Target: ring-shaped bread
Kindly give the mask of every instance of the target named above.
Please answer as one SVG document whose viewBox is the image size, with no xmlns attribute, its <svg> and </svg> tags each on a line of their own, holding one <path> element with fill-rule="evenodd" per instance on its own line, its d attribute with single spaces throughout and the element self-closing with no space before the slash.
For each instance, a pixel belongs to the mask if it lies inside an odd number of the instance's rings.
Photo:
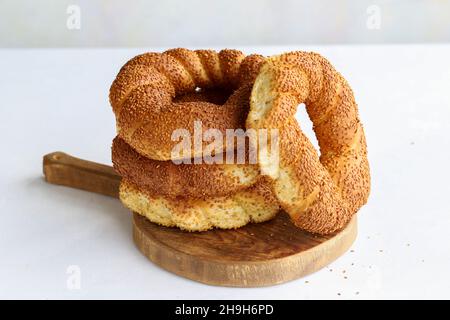
<svg viewBox="0 0 450 320">
<path fill-rule="evenodd" d="M 138 213 L 144 216 L 151 221 L 158 224 L 169 227 L 177 227 L 189 231 L 204 231 L 214 228 L 229 229 L 241 227 L 252 222 L 258 223 L 272 219 L 279 212 L 279 205 L 271 189 L 270 182 L 266 181 L 266 178 L 260 177 L 260 180 L 251 187 L 226 196 L 199 199 L 185 198 L 173 199 L 150 194 L 126 179 L 122 179 L 120 186 L 120 199 L 124 205 L 133 211 Z"/>
<path fill-rule="evenodd" d="M 228 195 L 249 187 L 256 183 L 259 176 L 259 169 L 257 164 L 225 164 L 175 164 L 171 161 L 160 161 L 147 158 L 139 154 L 120 137 L 116 137 L 113 141 L 112 148 L 112 159 L 115 170 L 125 179 L 145 190 L 150 194 L 163 196 L 168 198 L 185 197 L 198 199 L 216 196 L 223 196 Z"/>
<path fill-rule="evenodd" d="M 370 190 L 370 177 L 365 135 L 359 116 L 353 93 L 347 82 L 326 59 L 316 53 L 292 52 L 269 58 L 262 67 L 255 81 L 251 95 L 250 110 L 246 123 L 247 128 L 262 129 L 277 129 L 279 136 L 279 158 L 263 156 L 270 153 L 260 153 L 258 160 L 262 173 L 272 178 L 274 183 L 274 192 L 284 210 L 288 212 L 292 220 L 298 227 L 314 233 L 329 234 L 343 228 L 367 200 Z M 305 105 L 320 147 L 320 158 L 314 147 L 301 130 L 294 116 L 300 103 Z"/>
<path fill-rule="evenodd" d="M 200 123 L 203 132 L 209 129 L 217 129 L 225 135 L 226 129 L 245 129 L 245 121 L 248 110 L 248 104 L 252 83 L 265 59 L 259 55 L 246 56 L 238 50 L 223 50 L 219 52 L 211 50 L 191 50 L 179 48 L 159 53 L 148 53 L 137 56 L 126 63 L 121 69 L 110 89 L 110 102 L 116 117 L 117 134 L 142 155 L 155 160 L 174 160 L 188 158 L 201 157 L 209 142 L 201 140 L 202 149 L 192 144 L 190 153 L 172 154 L 179 141 L 171 135 L 178 130 L 187 130 L 193 138 L 196 120 Z M 206 89 L 217 88 L 230 92 L 230 96 L 223 105 L 210 102 L 176 101 L 176 97 Z M 221 152 L 226 152 L 228 147 L 234 149 L 234 145 L 223 144 Z"/>
</svg>

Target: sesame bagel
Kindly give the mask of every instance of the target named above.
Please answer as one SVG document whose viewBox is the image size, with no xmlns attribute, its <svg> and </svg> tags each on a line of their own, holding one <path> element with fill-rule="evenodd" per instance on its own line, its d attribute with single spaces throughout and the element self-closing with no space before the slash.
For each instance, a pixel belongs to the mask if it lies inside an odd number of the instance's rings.
<svg viewBox="0 0 450 320">
<path fill-rule="evenodd" d="M 225 134 L 226 129 L 245 129 L 245 121 L 249 106 L 249 98 L 253 81 L 265 59 L 259 55 L 246 56 L 238 50 L 224 50 L 217 52 L 210 50 L 198 50 L 194 51 L 179 48 L 160 53 L 147 53 L 136 57 L 127 62 L 121 69 L 110 89 L 110 102 L 116 117 L 117 134 L 142 155 L 155 160 L 173 160 L 187 158 L 202 157 L 204 148 L 197 148 L 193 145 L 188 155 L 172 153 L 179 141 L 174 141 L 172 134 L 177 130 L 186 130 L 194 137 L 194 122 L 200 121 L 202 130 L 216 129 Z M 186 101 L 176 98 L 199 90 L 204 91 L 213 88 L 222 90 L 229 93 L 229 97 L 224 101 L 211 102 L 205 101 Z M 234 148 L 234 146 L 225 144 L 219 152 L 225 152 L 227 148 Z M 203 147 L 207 146 L 209 142 L 201 141 Z"/>
<path fill-rule="evenodd" d="M 120 198 L 123 204 L 131 210 L 144 216 L 151 221 L 158 224 L 169 227 L 177 227 L 189 231 L 204 231 L 214 228 L 229 229 L 241 227 L 251 222 L 263 222 L 272 219 L 280 209 L 277 201 L 272 192 L 268 182 L 263 179 L 250 188 L 225 197 L 213 197 L 205 199 L 198 199 L 184 198 L 172 199 L 153 195 L 125 179 L 122 179 L 120 186 Z"/>
<path fill-rule="evenodd" d="M 171 161 L 159 161 L 147 158 L 139 154 L 120 137 L 116 137 L 113 141 L 112 148 L 112 159 L 115 170 L 125 179 L 136 185 L 141 187 L 146 190 L 149 194 L 173 198 L 177 197 L 204 198 L 215 196 L 224 196 L 249 187 L 255 183 L 259 176 L 259 169 L 257 164 L 209 164 L 175 164 Z"/>
<path fill-rule="evenodd" d="M 262 129 L 279 129 L 279 159 L 277 164 L 260 152 L 259 161 L 261 172 L 273 180 L 275 194 L 284 210 L 288 212 L 294 223 L 299 227 L 312 233 L 329 234 L 343 228 L 362 205 L 366 203 L 370 190 L 370 177 L 365 136 L 352 90 L 346 81 L 325 58 L 315 53 L 299 52 L 292 52 L 269 58 L 260 70 L 252 90 L 249 115 L 246 121 L 247 128 Z M 308 138 L 302 132 L 295 118 L 296 109 L 300 103 L 304 103 L 320 146 L 320 157 Z"/>
</svg>

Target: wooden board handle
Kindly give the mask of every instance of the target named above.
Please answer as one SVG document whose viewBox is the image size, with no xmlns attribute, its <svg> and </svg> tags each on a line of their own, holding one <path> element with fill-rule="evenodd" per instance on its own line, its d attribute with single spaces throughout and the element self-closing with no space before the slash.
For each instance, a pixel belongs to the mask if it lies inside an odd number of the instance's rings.
<svg viewBox="0 0 450 320">
<path fill-rule="evenodd" d="M 119 186 L 121 178 L 114 170 L 111 166 L 101 164 L 73 157 L 63 152 L 54 152 L 43 156 L 43 171 L 46 181 L 53 184 L 61 185 L 84 190 L 118 198 Z"/>
</svg>

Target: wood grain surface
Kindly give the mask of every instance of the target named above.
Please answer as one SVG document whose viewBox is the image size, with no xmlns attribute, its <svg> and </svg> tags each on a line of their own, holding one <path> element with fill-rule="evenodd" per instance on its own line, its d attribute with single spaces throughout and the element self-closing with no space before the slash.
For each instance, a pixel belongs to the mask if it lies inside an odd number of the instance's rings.
<svg viewBox="0 0 450 320">
<path fill-rule="evenodd" d="M 150 222 L 145 218 L 135 213 L 133 215 L 133 234 L 135 243 L 141 252 L 157 265 L 171 272 L 193 280 L 212 285 L 239 287 L 254 287 L 274 285 L 296 279 L 321 269 L 346 252 L 357 236 L 357 223 L 355 217 L 345 229 L 336 234 L 328 236 L 319 236 L 304 232 L 295 227 L 284 212 L 280 212 L 276 218 L 268 222 L 250 225 L 234 230 L 221 230 L 217 229 L 205 232 L 188 232 L 173 228 L 163 227 Z M 47 182 L 63 185 L 111 196 L 117 197 L 120 178 L 114 171 L 112 167 L 72 157 L 62 152 L 56 152 L 44 156 L 44 174 Z"/>
<path fill-rule="evenodd" d="M 114 170 L 111 166 L 109 166 L 73 157 L 63 152 L 54 152 L 44 156 L 43 161 L 43 171 L 46 181 L 53 184 L 57 184 L 101 194 L 118 198 L 119 196 L 119 187 L 121 178 Z"/>
</svg>

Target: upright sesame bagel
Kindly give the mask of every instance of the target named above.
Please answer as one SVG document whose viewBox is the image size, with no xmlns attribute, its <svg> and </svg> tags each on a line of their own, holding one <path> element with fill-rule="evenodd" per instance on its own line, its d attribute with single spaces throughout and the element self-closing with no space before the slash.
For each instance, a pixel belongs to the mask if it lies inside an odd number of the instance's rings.
<svg viewBox="0 0 450 320">
<path fill-rule="evenodd" d="M 112 159 L 115 170 L 125 179 L 138 186 L 146 190 L 147 194 L 158 195 L 169 198 L 183 197 L 196 198 L 194 199 L 222 196 L 228 195 L 247 188 L 253 185 L 259 177 L 259 169 L 257 164 L 226 164 L 225 162 L 222 164 L 175 164 L 171 161 L 160 161 L 147 158 L 139 154 L 120 137 L 116 137 L 113 141 L 112 148 Z"/>
<path fill-rule="evenodd" d="M 194 137 L 194 123 L 199 120 L 202 130 L 216 129 L 225 134 L 226 129 L 245 128 L 245 121 L 248 110 L 248 102 L 253 81 L 265 59 L 259 55 L 245 56 L 242 52 L 235 50 L 224 50 L 217 52 L 210 50 L 198 50 L 194 51 L 179 48 L 160 53 L 147 53 L 136 57 L 127 62 L 122 68 L 110 88 L 110 102 L 116 117 L 118 135 L 142 155 L 155 160 L 173 160 L 186 158 L 186 154 L 173 154 L 174 147 L 180 143 L 171 136 L 176 130 L 185 129 Z M 222 104 L 207 102 L 177 100 L 176 97 L 195 92 L 198 88 L 203 89 L 219 88 L 230 93 L 229 98 Z M 199 157 L 203 155 L 202 148 L 192 147 L 188 157 Z M 228 148 L 225 143 L 220 151 L 224 152 Z M 202 146 L 206 147 L 209 143 L 201 140 Z"/>
<path fill-rule="evenodd" d="M 150 194 L 141 187 L 134 184 L 126 179 L 122 179 L 120 186 L 120 199 L 125 206 L 138 213 L 144 216 L 151 221 L 158 224 L 169 227 L 177 227 L 189 231 L 204 231 L 214 228 L 229 229 L 241 227 L 251 222 L 259 223 L 272 219 L 279 212 L 279 206 L 277 201 L 271 190 L 270 183 L 263 178 L 254 185 L 247 189 L 226 196 L 201 199 L 183 198 L 172 199 L 161 196 Z"/>
<path fill-rule="evenodd" d="M 370 178 L 365 137 L 352 91 L 346 80 L 340 75 L 326 59 L 316 53 L 292 52 L 269 58 L 260 70 L 252 90 L 249 115 L 246 121 L 247 128 L 262 129 L 278 129 L 279 137 L 279 163 L 261 152 L 258 160 L 262 173 L 270 177 L 274 182 L 274 192 L 284 210 L 288 212 L 294 223 L 301 228 L 314 233 L 327 234 L 343 228 L 362 205 L 366 203 L 370 190 Z M 301 130 L 295 118 L 296 109 L 300 103 L 305 103 L 307 112 L 311 120 L 320 148 L 320 157 L 311 143 Z"/>
</svg>

